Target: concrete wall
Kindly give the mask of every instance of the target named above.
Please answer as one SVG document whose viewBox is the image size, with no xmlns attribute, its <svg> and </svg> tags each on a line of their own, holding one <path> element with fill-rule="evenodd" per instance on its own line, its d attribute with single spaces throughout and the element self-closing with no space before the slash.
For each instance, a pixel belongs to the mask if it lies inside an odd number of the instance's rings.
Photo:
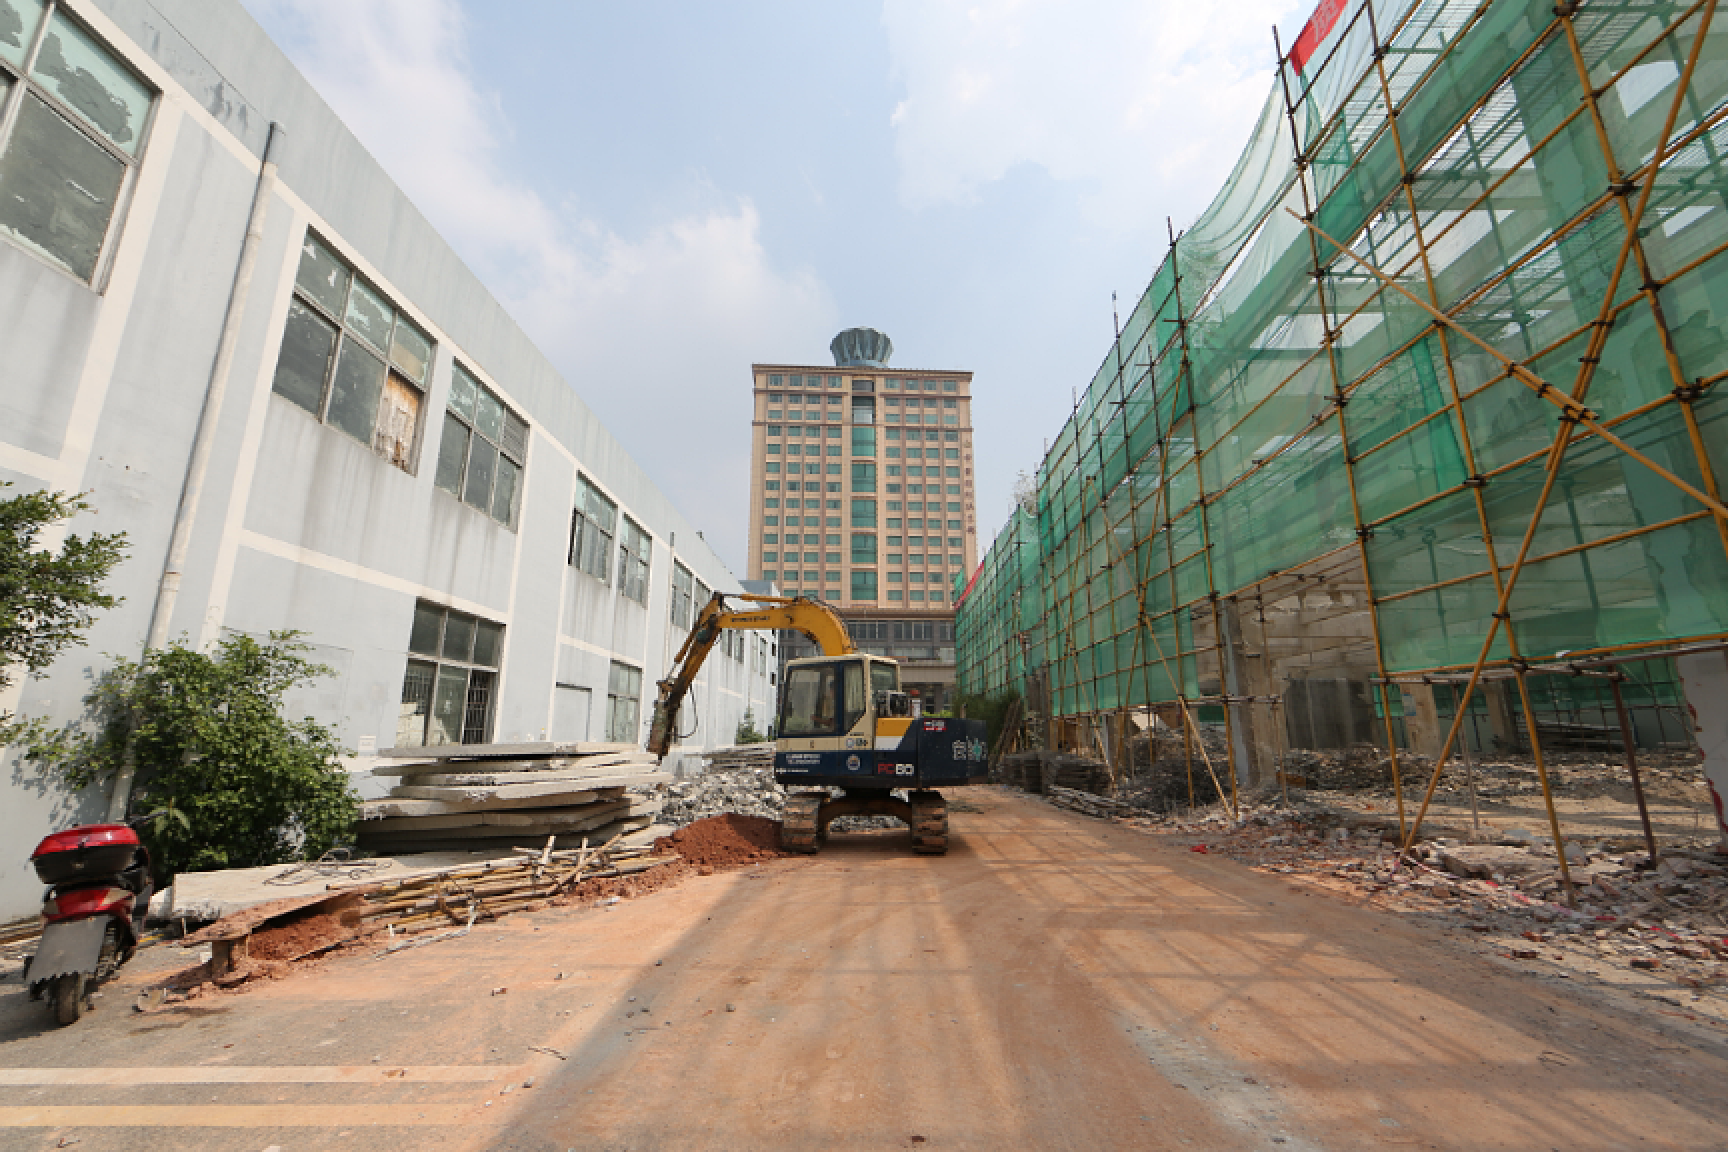
<svg viewBox="0 0 1728 1152">
<path fill-rule="evenodd" d="M 414 603 L 423 598 L 506 625 L 493 738 L 545 739 L 587 688 L 589 738 L 604 737 L 609 665 L 616 658 L 643 670 L 642 734 L 654 685 L 684 635 L 668 622 L 673 557 L 713 588 L 736 591 L 738 581 L 580 399 L 581 380 L 564 380 L 253 21 L 234 0 L 68 0 L 67 7 L 159 91 L 130 201 L 121 207 L 111 268 L 92 288 L 0 236 L 0 478 L 18 487 L 87 491 L 94 509 L 71 529 L 127 532 L 129 550 L 110 587 L 126 600 L 99 618 L 84 647 L 0 697 L 0 707 L 69 722 L 110 654 L 141 652 L 272 120 L 287 131 L 278 148 L 280 179 L 269 210 L 171 634 L 208 644 L 226 630 L 300 629 L 336 676 L 290 702 L 335 727 L 350 748 L 393 744 Z M 437 343 L 412 475 L 271 391 L 303 236 L 311 227 Z M 443 410 L 457 357 L 532 426 L 517 527 L 509 530 L 433 486 Z M 0 840 L 15 847 L 0 860 L 0 920 L 31 912 L 40 893 L 24 856 L 37 838 L 60 825 L 101 816 L 104 796 L 68 794 L 10 751 L 0 761 Z M 565 562 L 578 474 L 586 475 L 654 538 L 647 607 Z M 727 743 L 746 707 L 772 714 L 770 676 L 716 653 L 696 686 L 694 747 Z"/>
</svg>

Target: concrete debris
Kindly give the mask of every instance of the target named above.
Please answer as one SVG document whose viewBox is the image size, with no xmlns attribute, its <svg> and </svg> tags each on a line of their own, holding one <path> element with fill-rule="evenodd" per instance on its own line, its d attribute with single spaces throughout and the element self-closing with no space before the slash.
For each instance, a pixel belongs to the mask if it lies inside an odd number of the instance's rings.
<svg viewBox="0 0 1728 1152">
<path fill-rule="evenodd" d="M 1400 842 L 1396 816 L 1348 811 L 1299 793 L 1287 807 L 1274 797 L 1244 802 L 1238 820 L 1222 806 L 1195 811 L 1185 818 L 1164 817 L 1097 796 L 1070 803 L 1059 793 L 1051 802 L 1183 839 L 1197 851 L 1229 858 L 1264 872 L 1301 877 L 1389 910 L 1473 933 L 1482 946 L 1509 960 L 1538 962 L 1537 973 L 1555 978 L 1591 977 L 1728 1024 L 1728 858 L 1703 839 L 1663 842 L 1658 863 L 1652 867 L 1640 838 L 1584 836 L 1563 844 L 1576 896 L 1576 909 L 1569 905 L 1552 840 L 1520 829 L 1495 830 L 1492 843 L 1467 843 L 1461 837 L 1426 835 L 1396 867 Z"/>
<path fill-rule="evenodd" d="M 712 816 L 730 813 L 779 820 L 784 812 L 786 791 L 774 780 L 771 745 L 769 755 L 762 763 L 712 762 L 713 766 L 695 777 L 671 783 L 666 787 L 660 822 L 678 827 Z"/>
<path fill-rule="evenodd" d="M 700 774 L 666 786 L 663 805 L 658 818 L 661 823 L 681 827 L 702 819 L 725 814 L 761 817 L 778 821 L 783 816 L 787 792 L 773 777 L 774 743 L 722 747 L 703 755 L 707 768 Z M 890 816 L 841 816 L 830 825 L 833 832 L 903 827 L 904 823 Z"/>
</svg>

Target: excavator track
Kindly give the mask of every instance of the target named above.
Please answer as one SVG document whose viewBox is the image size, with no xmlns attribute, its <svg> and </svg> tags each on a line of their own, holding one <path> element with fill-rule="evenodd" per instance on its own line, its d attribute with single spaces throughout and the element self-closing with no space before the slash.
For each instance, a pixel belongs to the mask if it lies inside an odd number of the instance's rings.
<svg viewBox="0 0 1728 1152">
<path fill-rule="evenodd" d="M 946 802 L 939 792 L 931 790 L 919 790 L 909 793 L 909 799 L 913 816 L 911 822 L 914 851 L 922 855 L 944 855 L 948 847 L 948 824 Z"/>
<path fill-rule="evenodd" d="M 831 797 L 825 792 L 801 792 L 790 795 L 787 799 L 782 818 L 781 846 L 784 851 L 815 855 L 819 848 L 818 823 L 821 805 Z"/>
</svg>

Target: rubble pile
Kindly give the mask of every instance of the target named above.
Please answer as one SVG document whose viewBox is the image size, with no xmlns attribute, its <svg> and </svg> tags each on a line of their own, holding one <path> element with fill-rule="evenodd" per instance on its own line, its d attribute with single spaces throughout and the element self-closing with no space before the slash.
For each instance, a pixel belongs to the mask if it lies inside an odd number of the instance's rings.
<svg viewBox="0 0 1728 1152">
<path fill-rule="evenodd" d="M 1111 789 L 1111 775 L 1108 765 L 1099 759 L 1070 753 L 1037 750 L 1003 756 L 992 771 L 993 782 L 1008 784 L 1041 794 L 1053 786 L 1103 795 Z"/>
<path fill-rule="evenodd" d="M 1398 826 L 1395 817 L 1336 811 L 1308 798 L 1291 803 L 1244 804 L 1239 820 L 1220 807 L 1188 820 L 1138 816 L 1131 824 L 1193 839 L 1192 851 L 1223 855 L 1263 872 L 1302 876 L 1384 908 L 1469 930 L 1506 959 L 1546 962 L 1550 975 L 1584 973 L 1728 1022 L 1728 857 L 1703 840 L 1664 844 L 1653 868 L 1640 838 L 1571 839 L 1563 845 L 1577 898 L 1577 908 L 1569 907 L 1552 841 L 1520 831 L 1501 831 L 1494 843 L 1470 843 L 1446 835 L 1423 839 L 1398 868 Z"/>
<path fill-rule="evenodd" d="M 1383 748 L 1370 744 L 1358 744 L 1342 751 L 1291 750 L 1281 757 L 1280 766 L 1289 786 L 1333 791 L 1386 790 L 1389 794 L 1393 779 L 1393 762 Z M 1399 758 L 1400 775 L 1406 784 L 1426 779 L 1433 769 L 1429 758 L 1401 751 Z"/>
<path fill-rule="evenodd" d="M 659 823 L 679 828 L 710 817 L 731 814 L 780 821 L 788 792 L 775 780 L 773 767 L 774 743 L 717 748 L 702 757 L 709 767 L 699 775 L 668 784 L 664 794 L 664 805 L 657 818 Z M 830 829 L 838 832 L 906 826 L 893 817 L 856 815 L 835 818 Z"/>
<path fill-rule="evenodd" d="M 729 813 L 779 820 L 784 810 L 786 791 L 774 779 L 771 745 L 770 754 L 760 765 L 749 764 L 732 767 L 715 767 L 696 776 L 668 784 L 664 794 L 664 805 L 658 817 L 660 823 L 679 828 L 705 818 Z"/>
</svg>

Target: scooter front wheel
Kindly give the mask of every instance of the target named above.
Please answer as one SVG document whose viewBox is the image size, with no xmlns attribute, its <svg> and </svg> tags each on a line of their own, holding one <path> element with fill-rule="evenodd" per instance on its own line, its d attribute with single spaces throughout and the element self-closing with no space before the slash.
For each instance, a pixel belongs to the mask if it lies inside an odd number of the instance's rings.
<svg viewBox="0 0 1728 1152">
<path fill-rule="evenodd" d="M 83 972 L 59 975 L 51 981 L 50 998 L 57 1023 L 63 1026 L 75 1023 L 80 1017 L 84 1009 L 86 976 Z"/>
</svg>

